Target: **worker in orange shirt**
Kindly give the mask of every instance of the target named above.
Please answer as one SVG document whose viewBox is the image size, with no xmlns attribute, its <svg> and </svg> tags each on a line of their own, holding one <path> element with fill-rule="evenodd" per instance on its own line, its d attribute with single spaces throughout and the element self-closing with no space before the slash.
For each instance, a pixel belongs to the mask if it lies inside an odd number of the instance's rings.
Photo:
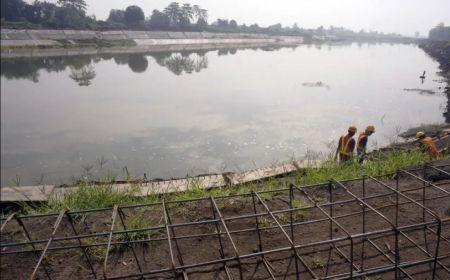
<svg viewBox="0 0 450 280">
<path fill-rule="evenodd" d="M 419 141 L 420 142 L 420 146 L 423 152 L 428 154 L 430 157 L 431 158 L 437 158 L 437 157 L 439 153 L 436 146 L 431 137 L 425 135 L 425 133 L 421 131 L 420 131 L 416 133 L 416 137 Z"/>
<path fill-rule="evenodd" d="M 371 136 L 374 132 L 375 134 L 375 129 L 373 125 L 368 125 L 370 126 L 367 126 L 364 132 L 361 132 L 358 138 L 356 147 L 358 159 L 359 163 L 363 163 L 364 160 L 366 156 L 366 150 L 369 136 Z"/>
<path fill-rule="evenodd" d="M 357 128 L 354 126 L 350 126 L 348 129 L 348 134 L 346 135 L 341 136 L 339 140 L 338 145 L 336 152 L 336 158 L 338 155 L 340 163 L 341 162 L 348 162 L 352 160 L 355 146 L 355 141 L 353 137 L 357 131 Z"/>
</svg>

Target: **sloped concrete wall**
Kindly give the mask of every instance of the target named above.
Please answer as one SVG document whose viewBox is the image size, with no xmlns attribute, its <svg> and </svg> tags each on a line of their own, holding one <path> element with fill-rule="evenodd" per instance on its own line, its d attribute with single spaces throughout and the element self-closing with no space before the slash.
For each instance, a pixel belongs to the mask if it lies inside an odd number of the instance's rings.
<svg viewBox="0 0 450 280">
<path fill-rule="evenodd" d="M 226 33 L 192 32 L 173 32 L 151 31 L 108 31 L 102 32 L 98 31 L 76 30 L 23 30 L 1 29 L 1 44 L 7 46 L 14 46 L 59 45 L 58 40 L 87 40 L 98 39 L 114 41 L 115 40 L 133 40 L 139 45 L 160 45 L 183 44 L 218 44 L 268 42 L 302 43 L 303 37 L 275 36 L 271 36 L 264 34 Z"/>
</svg>

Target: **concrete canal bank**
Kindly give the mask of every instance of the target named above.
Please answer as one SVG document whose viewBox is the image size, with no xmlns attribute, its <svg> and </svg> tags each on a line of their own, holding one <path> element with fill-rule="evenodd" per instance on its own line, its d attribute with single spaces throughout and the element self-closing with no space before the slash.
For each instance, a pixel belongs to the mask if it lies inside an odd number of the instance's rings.
<svg viewBox="0 0 450 280">
<path fill-rule="evenodd" d="M 2 48 L 21 48 L 34 47 L 41 48 L 76 47 L 86 45 L 103 47 L 105 45 L 152 46 L 171 45 L 190 45 L 213 44 L 239 44 L 272 43 L 297 44 L 303 42 L 303 37 L 285 36 L 272 36 L 264 34 L 229 33 L 189 32 L 169 32 L 147 31 L 106 31 L 102 32 L 98 31 L 68 30 L 23 30 L 1 29 L 1 42 Z"/>
</svg>

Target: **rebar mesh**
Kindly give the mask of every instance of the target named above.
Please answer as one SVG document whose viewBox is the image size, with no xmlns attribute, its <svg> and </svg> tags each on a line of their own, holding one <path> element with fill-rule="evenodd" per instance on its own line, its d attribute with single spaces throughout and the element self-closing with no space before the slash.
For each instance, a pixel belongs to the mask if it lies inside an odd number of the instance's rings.
<svg viewBox="0 0 450 280">
<path fill-rule="evenodd" d="M 3 276 L 10 278 L 53 279 L 281 279 L 362 279 L 375 275 L 384 279 L 450 279 L 450 218 L 444 207 L 450 207 L 450 183 L 433 183 L 428 180 L 430 173 L 449 175 L 448 165 L 435 166 L 426 165 L 422 168 L 408 171 L 400 169 L 393 179 L 366 177 L 344 181 L 332 180 L 328 183 L 301 187 L 295 185 L 270 191 L 214 197 L 154 203 L 70 212 L 24 216 L 15 214 L 2 218 L 1 260 Z"/>
</svg>

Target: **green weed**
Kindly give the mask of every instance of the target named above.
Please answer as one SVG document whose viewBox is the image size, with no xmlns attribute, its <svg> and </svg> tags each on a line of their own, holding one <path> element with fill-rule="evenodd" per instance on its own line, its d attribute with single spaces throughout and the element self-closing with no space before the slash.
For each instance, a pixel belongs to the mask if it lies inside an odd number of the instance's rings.
<svg viewBox="0 0 450 280">
<path fill-rule="evenodd" d="M 258 220 L 258 224 L 263 227 L 266 227 L 270 226 L 270 222 L 269 219 L 268 219 L 265 217 L 260 217 Z"/>
<path fill-rule="evenodd" d="M 81 185 L 74 191 L 70 191 L 60 198 L 56 197 L 53 198 L 46 204 L 39 205 L 38 207 L 28 206 L 25 212 L 38 212 L 42 213 L 57 212 L 63 209 L 72 211 L 88 209 L 111 207 L 116 204 L 121 205 L 127 205 L 139 202 L 140 198 L 134 196 L 134 191 L 122 192 L 114 189 L 112 185 L 97 185 L 93 186 L 85 185 Z"/>
<path fill-rule="evenodd" d="M 156 194 L 152 193 L 145 197 L 138 197 L 134 195 L 139 191 L 139 184 L 133 185 L 129 191 L 125 192 L 119 192 L 111 185 L 107 185 L 91 186 L 87 184 L 83 184 L 78 186 L 77 190 L 70 192 L 63 197 L 58 199 L 51 199 L 47 204 L 43 204 L 31 206 L 25 206 L 25 212 L 38 212 L 40 213 L 57 212 L 62 209 L 67 209 L 71 211 L 106 207 L 110 207 L 115 204 L 122 205 L 127 205 L 142 202 L 152 203 L 164 200 L 179 200 L 201 198 L 211 196 L 226 196 L 232 194 L 239 194 L 250 193 L 255 190 L 259 192 L 281 188 L 282 184 L 279 179 L 271 178 L 258 183 L 254 182 L 241 184 L 237 186 L 229 186 L 205 190 L 200 181 L 196 179 L 192 179 L 187 190 L 180 192 L 161 194 Z M 326 183 L 331 179 L 342 180 L 365 176 L 376 176 L 393 173 L 400 169 L 426 162 L 428 158 L 418 151 L 390 151 L 374 153 L 363 165 L 357 163 L 341 164 L 333 161 L 331 156 L 318 168 L 311 166 L 294 172 L 291 178 L 298 186 L 311 184 Z M 259 193 L 260 197 L 266 201 L 272 200 L 278 193 Z M 299 211 L 299 217 L 305 216 L 307 213 Z M 441 155 L 441 159 L 449 158 L 449 155 Z M 293 202 L 302 206 L 302 202 Z M 173 208 L 178 206 L 176 204 L 172 204 Z"/>
<path fill-rule="evenodd" d="M 146 218 L 142 218 L 148 216 L 142 211 L 138 211 L 138 212 L 123 219 L 126 226 L 127 230 L 135 230 L 147 228 L 154 227 L 161 225 L 161 220 L 157 222 L 153 220 Z M 151 229 L 153 230 L 147 229 L 149 230 L 145 230 L 133 232 L 123 233 L 118 235 L 118 241 L 133 241 L 149 239 L 153 237 L 157 236 L 163 233 L 165 229 Z M 124 246 L 119 246 L 119 249 L 123 247 Z"/>
<path fill-rule="evenodd" d="M 319 268 L 323 269 L 325 267 L 326 263 L 327 262 L 323 259 L 319 258 L 313 258 L 312 261 L 313 268 Z"/>
</svg>

